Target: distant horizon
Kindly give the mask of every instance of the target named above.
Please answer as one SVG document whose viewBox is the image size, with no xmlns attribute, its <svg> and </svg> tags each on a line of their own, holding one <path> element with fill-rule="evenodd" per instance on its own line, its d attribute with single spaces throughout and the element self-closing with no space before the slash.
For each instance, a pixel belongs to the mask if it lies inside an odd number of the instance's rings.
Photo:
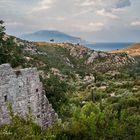
<svg viewBox="0 0 140 140">
<path fill-rule="evenodd" d="M 28 32 L 32 32 L 44 29 L 60 31 L 70 35 L 79 37 L 88 41 L 103 42 L 139 42 L 140 38 L 140 15 L 139 17 L 140 9 L 140 0 L 64 0 L 66 1 L 58 0 L 1 0 L 0 3 L 0 19 L 5 21 L 5 25 L 7 30 L 7 33 L 12 35 L 19 36 Z"/>
<path fill-rule="evenodd" d="M 24 34 L 30 34 L 35 33 L 41 31 L 55 31 L 63 33 L 70 36 L 79 38 L 84 40 L 90 42 L 86 44 L 90 44 L 101 43 L 140 43 L 140 41 L 98 41 L 92 42 L 88 40 L 85 40 L 86 39 L 79 37 L 81 36 L 74 36 L 71 34 L 66 33 L 62 31 L 55 30 L 49 29 L 51 30 L 47 29 L 42 30 L 44 29 L 41 29 L 41 30 L 30 32 Z M 25 35 L 21 33 L 20 35 L 16 35 L 7 33 L 7 30 L 6 32 L 7 34 L 13 36 L 20 38 L 21 38 L 22 35 Z M 47 41 L 46 40 L 46 42 L 47 42 Z"/>
</svg>

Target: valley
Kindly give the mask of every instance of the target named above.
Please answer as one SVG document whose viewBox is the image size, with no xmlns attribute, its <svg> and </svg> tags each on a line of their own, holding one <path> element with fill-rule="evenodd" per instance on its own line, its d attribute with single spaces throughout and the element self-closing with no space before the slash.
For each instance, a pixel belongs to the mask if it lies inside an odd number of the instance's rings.
<svg viewBox="0 0 140 140">
<path fill-rule="evenodd" d="M 32 113 L 27 115 L 27 117 L 23 118 L 19 115 L 14 113 L 11 108 L 10 112 L 11 118 L 11 123 L 0 126 L 0 139 L 18 139 L 23 138 L 23 140 L 30 139 L 35 139 L 39 140 L 43 139 L 54 140 L 108 140 L 138 140 L 140 137 L 140 83 L 140 73 L 139 56 L 136 57 L 124 51 L 118 52 L 111 52 L 95 51 L 78 44 L 66 43 L 32 42 L 11 36 L 5 34 L 5 33 L 0 36 L 1 43 L 0 50 L 0 64 L 10 63 L 11 66 L 16 70 L 36 67 L 38 71 L 40 80 L 42 82 L 45 95 L 48 99 L 56 113 L 58 114 L 58 121 L 46 129 L 42 129 L 39 125 L 36 124 L 32 118 Z"/>
</svg>

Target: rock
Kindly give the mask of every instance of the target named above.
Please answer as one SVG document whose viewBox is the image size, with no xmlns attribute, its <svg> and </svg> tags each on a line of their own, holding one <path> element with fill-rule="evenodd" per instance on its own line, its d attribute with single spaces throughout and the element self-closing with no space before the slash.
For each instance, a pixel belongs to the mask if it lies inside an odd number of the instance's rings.
<svg viewBox="0 0 140 140">
<path fill-rule="evenodd" d="M 102 86 L 98 88 L 101 90 L 104 91 L 108 88 L 106 86 Z"/>
<path fill-rule="evenodd" d="M 87 65 L 88 64 L 94 63 L 92 62 L 99 57 L 99 54 L 97 52 L 93 52 L 90 56 L 87 61 Z"/>
<path fill-rule="evenodd" d="M 115 93 L 111 93 L 110 95 L 111 97 L 115 97 Z"/>
<path fill-rule="evenodd" d="M 4 65 L 0 65 L 0 111 L 1 109 L 0 118 L 0 125 L 10 123 L 9 111 L 6 103 L 10 103 L 12 106 L 13 111 L 23 118 L 25 118 L 29 112 L 29 107 L 31 110 L 34 122 L 44 128 L 46 127 L 50 127 L 53 123 L 57 121 L 58 117 L 48 100 L 43 90 L 42 84 L 40 81 L 38 72 L 36 68 L 30 68 L 15 70 L 13 70 L 9 64 L 2 64 Z"/>
<path fill-rule="evenodd" d="M 91 83 L 89 82 L 94 82 L 95 81 L 95 77 L 92 75 L 88 76 L 85 76 L 83 80 L 85 81 L 83 82 Z"/>
</svg>

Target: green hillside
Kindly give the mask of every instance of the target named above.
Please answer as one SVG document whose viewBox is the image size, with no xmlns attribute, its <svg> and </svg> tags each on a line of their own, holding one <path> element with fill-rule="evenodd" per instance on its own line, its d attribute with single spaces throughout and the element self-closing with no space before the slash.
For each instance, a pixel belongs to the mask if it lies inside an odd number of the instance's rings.
<svg viewBox="0 0 140 140">
<path fill-rule="evenodd" d="M 59 122 L 50 128 L 43 130 L 32 121 L 30 114 L 28 116 L 26 120 L 14 115 L 11 108 L 11 124 L 2 126 L 0 128 L 0 139 L 7 140 L 17 140 L 21 139 L 26 140 L 96 140 L 140 140 L 140 66 L 136 59 L 124 53 L 111 54 L 106 52 L 98 52 L 84 47 L 77 44 L 62 43 L 60 44 L 54 44 L 43 42 L 30 42 L 14 37 L 9 36 L 5 34 L 5 29 L 2 20 L 0 23 L 0 64 L 6 63 L 10 63 L 15 69 L 19 67 L 23 68 L 28 67 L 37 67 L 40 74 L 40 78 L 43 83 L 44 89 L 49 100 L 52 103 L 53 107 L 58 114 L 60 119 Z"/>
</svg>

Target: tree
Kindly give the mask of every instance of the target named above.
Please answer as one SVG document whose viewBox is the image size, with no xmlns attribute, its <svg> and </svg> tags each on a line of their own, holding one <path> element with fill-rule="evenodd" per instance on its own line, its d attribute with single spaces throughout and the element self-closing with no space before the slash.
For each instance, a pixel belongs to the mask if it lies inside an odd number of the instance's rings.
<svg viewBox="0 0 140 140">
<path fill-rule="evenodd" d="M 68 97 L 67 97 L 66 93 L 69 89 L 69 85 L 64 81 L 60 80 L 61 79 L 57 76 L 51 75 L 50 78 L 46 79 L 42 79 L 42 80 L 45 90 L 47 97 L 52 104 L 54 109 L 56 110 L 54 111 L 58 111 L 57 112 L 60 116 L 60 110 L 64 103 L 66 105 L 68 101 Z"/>
<path fill-rule="evenodd" d="M 9 63 L 13 66 L 11 67 L 15 67 L 18 66 L 24 62 L 24 60 L 22 52 L 22 47 L 17 45 L 14 41 L 15 37 L 8 36 L 8 34 L 6 37 L 5 32 L 5 26 L 2 25 L 5 23 L 1 20 L 0 21 L 0 64 L 7 63 Z"/>
<path fill-rule="evenodd" d="M 5 33 L 4 30 L 5 32 L 5 26 L 3 26 L 4 21 L 2 20 L 0 20 L 0 42 L 1 42 Z"/>
</svg>

